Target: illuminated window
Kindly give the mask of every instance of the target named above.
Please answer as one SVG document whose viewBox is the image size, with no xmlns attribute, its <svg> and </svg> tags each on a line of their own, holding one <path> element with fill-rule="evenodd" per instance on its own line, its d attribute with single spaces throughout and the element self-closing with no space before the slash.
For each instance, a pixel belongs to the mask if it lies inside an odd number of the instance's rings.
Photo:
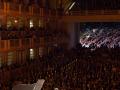
<svg viewBox="0 0 120 90">
<path fill-rule="evenodd" d="M 23 18 L 21 17 L 19 17 L 18 23 L 18 27 L 20 27 L 20 28 L 24 26 L 24 22 L 25 23 Z"/>
<path fill-rule="evenodd" d="M 14 52 L 9 52 L 8 55 L 8 60 L 7 64 L 10 65 L 13 63 L 14 57 Z"/>
<path fill-rule="evenodd" d="M 12 26 L 12 22 L 9 20 L 7 23 L 7 27 L 11 27 Z"/>
<path fill-rule="evenodd" d="M 30 49 L 30 59 L 34 59 L 34 49 Z"/>
<path fill-rule="evenodd" d="M 33 27 L 33 20 L 30 20 L 30 28 Z"/>
<path fill-rule="evenodd" d="M 39 27 L 43 26 L 41 25 L 41 21 L 39 19 Z"/>
</svg>

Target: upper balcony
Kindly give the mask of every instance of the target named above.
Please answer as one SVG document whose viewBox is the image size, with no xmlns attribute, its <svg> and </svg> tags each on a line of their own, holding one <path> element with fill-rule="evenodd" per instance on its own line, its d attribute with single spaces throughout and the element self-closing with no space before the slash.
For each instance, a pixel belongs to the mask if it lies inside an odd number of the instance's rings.
<svg viewBox="0 0 120 90">
<path fill-rule="evenodd" d="M 65 13 L 61 20 L 61 21 L 70 22 L 120 22 L 120 10 L 83 10 L 79 11 L 72 11 Z"/>
<path fill-rule="evenodd" d="M 4 2 L 0 3 L 0 14 L 1 12 L 0 18 L 2 15 L 7 17 L 8 16 L 13 16 L 17 17 L 18 16 L 22 16 L 26 18 L 26 17 L 28 18 L 35 17 L 42 18 L 40 17 L 44 18 L 43 17 L 51 18 L 52 16 L 54 20 L 54 17 L 58 16 L 58 19 L 59 21 L 76 22 L 88 22 L 92 21 L 94 22 L 103 21 L 107 22 L 108 21 L 115 22 L 113 21 L 117 22 L 115 21 L 119 22 L 120 20 L 120 10 L 88 10 L 72 11 L 68 11 L 64 13 L 63 14 L 64 10 L 63 11 L 59 11 L 58 9 L 58 11 L 54 9 L 55 10 L 48 9 L 50 10 L 46 10 L 46 9 L 41 7 L 41 8 L 35 5 L 27 6 L 21 4 L 17 4 L 8 2 Z M 62 12 L 62 14 L 60 13 L 58 12 Z M 59 17 L 60 15 L 61 17 L 60 19 Z M 43 19 L 45 20 L 47 18 Z"/>
</svg>

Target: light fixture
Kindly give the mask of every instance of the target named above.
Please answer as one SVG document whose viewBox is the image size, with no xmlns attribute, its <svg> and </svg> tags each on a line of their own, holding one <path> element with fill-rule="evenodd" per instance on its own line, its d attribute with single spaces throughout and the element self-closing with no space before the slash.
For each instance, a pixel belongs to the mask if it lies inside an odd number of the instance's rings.
<svg viewBox="0 0 120 90">
<path fill-rule="evenodd" d="M 19 22 L 17 21 L 19 20 L 14 20 L 15 23 Z"/>
<path fill-rule="evenodd" d="M 33 27 L 33 20 L 30 20 L 30 28 Z"/>
<path fill-rule="evenodd" d="M 70 11 L 75 4 L 75 2 L 73 2 L 69 8 Z"/>
</svg>

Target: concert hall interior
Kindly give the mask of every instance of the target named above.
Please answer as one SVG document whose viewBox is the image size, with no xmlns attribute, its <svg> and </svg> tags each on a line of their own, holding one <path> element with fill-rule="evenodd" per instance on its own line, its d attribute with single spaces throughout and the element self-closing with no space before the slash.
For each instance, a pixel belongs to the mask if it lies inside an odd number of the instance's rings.
<svg viewBox="0 0 120 90">
<path fill-rule="evenodd" d="M 30 90 L 120 90 L 120 28 L 120 0 L 0 0 L 0 90 L 20 90 L 22 84 L 23 85 L 27 86 L 25 87 L 34 88 Z M 17 85 L 18 89 L 14 89 Z M 41 86 L 38 84 L 42 82 Z M 37 87 L 43 87 L 40 89 Z M 22 89 L 25 90 L 25 88 Z"/>
</svg>

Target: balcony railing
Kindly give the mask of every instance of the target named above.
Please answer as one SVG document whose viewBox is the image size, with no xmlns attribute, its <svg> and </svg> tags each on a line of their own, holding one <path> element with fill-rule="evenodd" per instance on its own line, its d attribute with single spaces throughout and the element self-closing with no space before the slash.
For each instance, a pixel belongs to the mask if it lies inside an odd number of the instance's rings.
<svg viewBox="0 0 120 90">
<path fill-rule="evenodd" d="M 21 11 L 24 12 L 30 12 L 29 7 L 25 6 L 22 5 L 21 7 Z"/>
<path fill-rule="evenodd" d="M 5 2 L 0 2 L 0 12 L 1 10 L 5 11 L 5 14 L 7 11 L 7 14 L 11 14 L 12 15 L 14 13 L 18 13 L 22 15 L 22 14 L 31 13 L 31 15 L 38 15 L 43 16 L 45 12 L 44 13 L 44 8 L 42 8 L 34 6 L 27 6 L 20 4 L 13 3 Z"/>
<path fill-rule="evenodd" d="M 36 7 L 33 8 L 33 13 L 38 14 L 40 13 L 40 9 Z"/>
<path fill-rule="evenodd" d="M 37 7 L 34 5 L 30 6 L 26 6 L 21 4 L 12 3 L 8 2 L 0 2 L 0 11 L 4 12 L 3 13 L 3 14 L 8 15 L 14 15 L 15 16 L 27 14 L 25 15 L 41 16 L 39 17 L 50 16 L 56 16 L 57 11 L 55 10 L 51 10 L 51 9 L 47 11 L 47 14 L 45 8 L 41 7 Z"/>
<path fill-rule="evenodd" d="M 66 15 L 74 15 L 72 16 L 76 15 L 80 15 L 82 16 L 89 15 L 120 15 L 120 10 L 85 10 L 81 11 L 71 11 L 65 14 Z"/>
<path fill-rule="evenodd" d="M 14 30 L 10 31 L 12 30 L 8 31 L 10 30 L 3 31 L 5 30 L 1 31 L 0 32 L 0 37 L 2 40 L 13 39 L 26 38 L 39 37 L 45 36 L 42 34 L 45 34 L 40 32 L 42 31 L 28 31 L 30 30 L 26 31 Z"/>
</svg>

